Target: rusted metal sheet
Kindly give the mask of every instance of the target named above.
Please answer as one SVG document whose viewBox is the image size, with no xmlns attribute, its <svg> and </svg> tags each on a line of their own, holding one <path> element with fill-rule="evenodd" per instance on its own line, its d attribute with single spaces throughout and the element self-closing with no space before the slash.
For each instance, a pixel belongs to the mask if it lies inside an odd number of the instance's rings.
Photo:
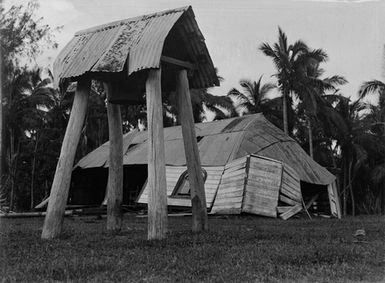
<svg viewBox="0 0 385 283">
<path fill-rule="evenodd" d="M 117 34 L 115 38 L 110 45 L 104 52 L 102 56 L 91 70 L 95 72 L 118 72 L 123 70 L 126 60 L 131 48 L 137 41 L 141 34 L 147 22 L 142 21 L 138 22 L 135 22 L 129 25 L 121 25 Z"/>
<path fill-rule="evenodd" d="M 196 58 L 199 72 L 195 72 L 189 83 L 192 88 L 203 88 L 219 84 L 214 68 L 202 35 L 196 22 L 192 7 L 184 7 L 106 24 L 78 32 L 59 54 L 54 64 L 54 73 L 56 82 L 64 78 L 72 78 L 80 76 L 86 73 L 94 73 L 106 72 L 111 73 L 122 72 L 128 60 L 128 75 L 141 70 L 152 68 L 159 68 L 162 53 L 166 38 L 177 22 L 185 32 L 197 34 L 197 37 L 188 38 L 184 43 L 185 47 L 191 51 L 191 58 Z"/>
<path fill-rule="evenodd" d="M 234 160 L 251 154 L 255 154 L 283 162 L 292 168 L 298 175 L 301 180 L 309 183 L 326 185 L 333 183 L 336 177 L 309 157 L 304 150 L 291 138 L 287 136 L 280 130 L 266 120 L 262 114 L 256 114 L 241 117 L 206 123 L 195 124 L 196 134 L 199 139 L 198 146 L 202 165 L 207 166 L 223 166 Z M 182 166 L 186 164 L 182 135 L 180 126 L 164 128 L 166 164 L 169 165 Z M 132 144 L 129 148 L 127 140 L 131 140 L 133 133 L 125 135 L 124 140 L 124 164 L 147 164 L 147 132 L 140 132 L 135 134 L 132 140 Z M 81 160 L 77 166 L 84 168 L 103 166 L 108 166 L 107 160 L 108 152 L 108 144 L 105 144 Z"/>
<path fill-rule="evenodd" d="M 151 17 L 146 20 L 146 26 L 141 35 L 140 39 L 132 48 L 130 52 L 128 67 L 128 73 L 129 75 L 137 71 L 149 68 L 158 68 L 160 64 L 160 59 L 162 52 L 164 42 L 166 37 L 173 26 L 179 18 L 183 13 L 183 10 L 178 12 L 172 13 L 164 15 L 160 18 L 161 17 Z"/>
</svg>

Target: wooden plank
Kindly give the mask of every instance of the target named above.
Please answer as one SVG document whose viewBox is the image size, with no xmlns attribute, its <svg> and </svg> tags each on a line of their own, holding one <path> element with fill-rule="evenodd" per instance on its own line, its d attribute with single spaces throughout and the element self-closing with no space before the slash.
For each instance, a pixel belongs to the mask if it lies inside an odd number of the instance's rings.
<svg viewBox="0 0 385 283">
<path fill-rule="evenodd" d="M 221 175 L 224 170 L 224 166 L 218 166 L 212 167 L 205 166 L 203 167 L 208 173 L 219 174 Z"/>
<path fill-rule="evenodd" d="M 243 190 L 244 184 L 244 178 L 240 180 L 238 180 L 235 182 L 231 182 L 223 184 L 221 183 L 219 186 L 220 190 L 230 188 L 234 189 L 238 188 L 242 188 Z"/>
<path fill-rule="evenodd" d="M 253 178 L 248 178 L 247 181 L 247 186 L 254 189 L 258 189 L 260 188 L 264 190 L 270 190 L 277 191 L 279 190 L 279 186 L 273 184 L 262 182 L 256 182 L 258 181 L 251 179 Z"/>
<path fill-rule="evenodd" d="M 282 189 L 282 187 L 291 192 L 295 195 L 297 196 L 301 196 L 302 195 L 301 191 L 291 185 L 288 184 L 284 182 L 282 182 L 281 187 Z"/>
<path fill-rule="evenodd" d="M 275 172 L 279 172 L 282 170 L 282 166 L 281 163 L 264 162 L 260 162 L 260 160 L 251 158 L 250 161 L 250 168 L 256 169 L 259 170 L 263 170 L 267 169 L 267 171 L 272 173 Z"/>
<path fill-rule="evenodd" d="M 333 216 L 338 217 L 337 208 L 334 194 L 333 193 L 332 185 L 330 183 L 327 187 L 328 191 L 329 204 L 331 213 Z"/>
<path fill-rule="evenodd" d="M 245 175 L 245 170 L 237 170 L 239 171 L 234 171 L 227 174 L 226 172 L 223 174 L 222 179 L 234 178 L 235 177 L 241 175 Z"/>
<path fill-rule="evenodd" d="M 204 186 L 204 182 L 201 170 L 201 163 L 196 139 L 195 126 L 193 118 L 192 107 L 187 75 L 187 71 L 185 69 L 178 71 L 176 86 L 176 91 L 178 99 L 178 110 L 181 123 L 185 154 L 187 163 L 190 186 L 191 190 L 192 212 L 192 230 L 195 232 L 203 231 L 208 229 L 208 221 L 206 205 L 206 200 Z"/>
<path fill-rule="evenodd" d="M 120 109 L 120 105 L 112 104 L 107 101 L 107 109 L 109 133 L 109 140 L 110 144 L 109 149 L 109 160 L 107 194 L 107 230 L 114 231 L 120 231 L 122 223 L 122 217 L 121 206 L 123 198 L 123 141 L 122 122 Z M 113 97 L 111 83 L 103 83 L 108 98 Z"/>
<path fill-rule="evenodd" d="M 299 202 L 298 204 L 298 202 L 286 197 L 282 195 L 280 195 L 279 198 L 279 200 L 290 205 L 294 205 L 293 206 L 300 204 Z"/>
<path fill-rule="evenodd" d="M 220 180 L 210 180 L 206 179 L 205 183 L 204 181 L 205 186 L 210 185 L 214 185 L 214 186 L 218 185 Z"/>
<path fill-rule="evenodd" d="M 241 191 L 243 192 L 243 186 L 234 186 L 222 187 L 222 186 L 218 188 L 218 194 L 222 194 L 220 193 L 224 192 Z"/>
<path fill-rule="evenodd" d="M 268 208 L 261 206 L 257 206 L 253 204 L 245 204 L 242 209 L 243 212 L 251 213 L 259 215 L 272 217 L 276 217 L 277 213 L 275 207 L 274 209 Z"/>
<path fill-rule="evenodd" d="M 239 208 L 218 208 L 214 209 L 213 207 L 212 214 L 239 214 L 241 213 L 241 209 Z"/>
<path fill-rule="evenodd" d="M 249 171 L 249 175 L 251 174 L 256 177 L 264 178 L 269 179 L 280 179 L 281 175 L 280 173 L 277 174 L 264 171 L 260 170 L 255 170 L 257 169 L 250 168 Z"/>
<path fill-rule="evenodd" d="M 215 210 L 222 209 L 220 210 L 227 209 L 241 209 L 241 203 L 236 203 L 232 204 L 223 204 L 219 205 L 215 204 L 214 205 L 213 209 Z"/>
<path fill-rule="evenodd" d="M 190 62 L 184 61 L 174 58 L 162 55 L 161 57 L 161 61 L 169 64 L 176 65 L 176 66 L 186 68 L 192 70 L 197 69 L 196 65 Z"/>
<path fill-rule="evenodd" d="M 245 194 L 244 203 L 247 204 L 254 204 L 252 203 L 258 204 L 256 203 L 260 204 L 267 205 L 265 206 L 276 208 L 278 202 L 277 198 L 264 197 L 264 196 L 259 195 L 255 195 Z"/>
<path fill-rule="evenodd" d="M 303 209 L 302 205 L 299 204 L 294 206 L 290 209 L 284 213 L 281 214 L 280 217 L 281 218 L 284 220 L 286 220 L 293 216 L 299 212 Z"/>
<path fill-rule="evenodd" d="M 90 80 L 82 78 L 78 82 L 77 87 L 69 120 L 61 149 L 59 160 L 57 165 L 48 203 L 47 214 L 45 218 L 41 237 L 44 239 L 50 239 L 55 238 L 60 235 L 63 221 L 62 221 L 68 197 L 68 193 L 70 185 L 73 166 L 76 151 L 87 110 L 88 99 L 90 88 Z"/>
<path fill-rule="evenodd" d="M 282 179 L 282 183 L 285 183 L 286 185 L 299 192 L 301 192 L 300 187 L 300 181 L 298 180 L 293 179 L 289 178 L 287 178 L 287 175 L 283 175 Z"/>
<path fill-rule="evenodd" d="M 217 195 L 216 200 L 230 198 L 234 197 L 238 197 L 243 196 L 243 192 L 241 191 L 230 191 L 232 192 L 227 192 L 225 193 L 221 192 L 221 194 Z"/>
<path fill-rule="evenodd" d="M 238 159 L 232 161 L 232 162 L 226 164 L 225 166 L 225 170 L 232 167 L 243 163 L 246 162 L 247 157 L 243 157 Z"/>
<path fill-rule="evenodd" d="M 250 189 L 247 185 L 246 187 L 245 194 L 247 194 L 253 196 L 259 196 L 269 198 L 273 198 L 278 200 L 278 196 L 279 194 L 277 191 L 269 190 Z"/>
<path fill-rule="evenodd" d="M 147 120 L 148 122 L 148 180 L 149 193 L 148 204 L 148 240 L 166 238 L 167 228 L 167 187 L 166 180 L 165 157 L 162 104 L 161 91 L 161 69 L 150 69 L 146 83 Z"/>
<path fill-rule="evenodd" d="M 238 203 L 242 203 L 243 196 L 241 195 L 236 197 L 235 196 L 227 198 L 219 199 L 217 198 L 215 201 L 216 205 L 227 204 Z"/>
<path fill-rule="evenodd" d="M 250 180 L 254 182 L 261 183 L 265 183 L 263 184 L 269 185 L 273 187 L 279 187 L 279 186 L 281 182 L 280 177 L 278 177 L 275 179 L 268 179 L 253 175 L 252 173 L 249 173 L 248 180 Z"/>
<path fill-rule="evenodd" d="M 284 213 L 291 209 L 293 207 L 291 206 L 277 206 L 277 213 L 279 214 Z"/>
<path fill-rule="evenodd" d="M 282 185 L 280 193 L 284 194 L 285 196 L 290 198 L 296 201 L 301 202 L 301 195 L 296 194 L 292 191 L 288 189 L 283 186 Z"/>
<path fill-rule="evenodd" d="M 299 176 L 295 170 L 286 164 L 284 166 L 284 172 L 288 175 L 294 179 L 298 180 L 300 179 Z"/>
<path fill-rule="evenodd" d="M 220 181 L 222 178 L 222 174 L 219 174 L 215 175 L 211 173 L 208 173 L 206 180 L 206 181 L 213 180 Z"/>
<path fill-rule="evenodd" d="M 246 162 L 244 162 L 235 166 L 230 167 L 225 170 L 225 174 L 227 174 L 234 171 L 240 170 L 246 167 Z"/>
<path fill-rule="evenodd" d="M 260 171 L 276 175 L 280 175 L 281 173 L 281 169 L 279 167 L 275 167 L 267 166 L 262 164 L 258 164 L 252 163 L 250 165 L 250 169 L 254 170 L 255 171 Z"/>
<path fill-rule="evenodd" d="M 241 175 L 231 178 L 225 179 L 225 178 L 221 180 L 220 184 L 221 186 L 224 185 L 233 183 L 237 183 L 241 181 L 244 181 L 246 176 L 247 175 Z"/>
<path fill-rule="evenodd" d="M 335 197 L 336 206 L 337 210 L 337 215 L 338 219 L 341 219 L 342 211 L 341 213 L 340 200 L 338 193 L 337 186 L 337 182 L 335 179 L 334 182 L 332 184 L 332 190 Z"/>
<path fill-rule="evenodd" d="M 183 206 L 191 207 L 191 201 L 190 199 L 174 198 L 167 198 L 168 205 Z"/>
</svg>

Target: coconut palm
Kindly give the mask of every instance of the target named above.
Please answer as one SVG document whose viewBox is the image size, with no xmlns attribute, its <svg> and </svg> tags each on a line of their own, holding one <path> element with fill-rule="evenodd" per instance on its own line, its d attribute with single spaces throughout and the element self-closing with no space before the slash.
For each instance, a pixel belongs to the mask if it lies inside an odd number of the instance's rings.
<svg viewBox="0 0 385 283">
<path fill-rule="evenodd" d="M 349 98 L 340 96 L 335 107 L 343 121 L 342 123 L 346 126 L 345 130 L 336 132 L 336 140 L 341 152 L 341 158 L 344 178 L 342 191 L 344 198 L 344 213 L 346 216 L 346 200 L 348 195 L 350 195 L 353 215 L 355 214 L 355 194 L 353 189 L 354 183 L 361 179 L 371 175 L 370 173 L 362 173 L 370 167 L 373 168 L 377 166 L 379 171 L 383 161 L 383 157 L 385 150 L 385 144 L 378 139 L 380 138 L 370 130 L 372 123 L 372 119 L 366 113 L 369 106 L 361 101 L 361 99 L 351 102 Z M 375 159 L 379 159 L 375 163 L 371 162 Z"/>
<path fill-rule="evenodd" d="M 306 121 L 308 130 L 309 152 L 310 155 L 313 159 L 313 140 L 312 125 L 318 120 L 318 116 L 321 112 L 322 116 L 323 116 L 333 110 L 325 99 L 324 95 L 329 91 L 336 93 L 338 91 L 337 87 L 346 83 L 347 82 L 345 78 L 337 75 L 322 79 L 319 77 L 323 74 L 323 70 L 319 68 L 319 63 L 310 57 L 310 60 L 314 60 L 312 64 L 305 63 L 306 72 L 302 72 L 301 78 L 296 82 L 296 91 L 297 95 L 300 100 L 299 106 L 298 108 L 302 111 Z M 333 116 L 329 118 L 335 117 Z"/>
<path fill-rule="evenodd" d="M 288 45 L 286 34 L 279 28 L 278 42 L 271 46 L 267 43 L 263 43 L 259 48 L 265 55 L 272 58 L 277 71 L 276 75 L 278 82 L 278 86 L 282 94 L 283 102 L 283 108 L 284 132 L 288 134 L 287 110 L 291 105 L 288 106 L 288 98 L 294 95 L 300 98 L 304 99 L 304 89 L 306 89 L 306 93 L 314 92 L 312 91 L 318 87 L 320 70 L 318 67 L 319 63 L 326 61 L 328 55 L 321 49 L 317 49 L 311 50 L 303 41 L 299 40 L 292 44 Z M 314 105 L 315 103 L 314 95 L 307 95 Z"/>
<path fill-rule="evenodd" d="M 373 114 L 376 113 L 376 124 L 378 125 L 382 124 L 383 125 L 382 130 L 383 135 L 385 138 L 385 83 L 381 81 L 377 80 L 371 80 L 373 81 L 368 81 L 363 83 L 360 88 L 359 95 L 361 99 L 372 93 L 378 93 L 379 95 L 379 104 L 377 108 L 378 109 L 372 108 L 374 110 Z"/>
<path fill-rule="evenodd" d="M 277 87 L 271 83 L 261 84 L 262 76 L 256 81 L 252 81 L 246 79 L 240 80 L 240 84 L 244 92 L 242 92 L 235 88 L 231 89 L 228 93 L 227 96 L 231 98 L 236 106 L 235 108 L 239 114 L 248 113 L 258 113 L 266 111 L 266 103 L 270 100 L 267 96 L 271 90 Z"/>
<path fill-rule="evenodd" d="M 299 55 L 307 52 L 308 48 L 306 44 L 302 41 L 297 41 L 293 44 L 288 44 L 286 35 L 279 26 L 278 30 L 279 34 L 278 38 L 278 42 L 271 46 L 267 43 L 263 43 L 259 48 L 266 56 L 271 57 L 277 70 L 276 76 L 278 81 L 278 86 L 282 94 L 283 102 L 283 122 L 284 126 L 283 129 L 286 134 L 289 134 L 288 128 L 287 111 L 288 106 L 287 104 L 290 93 L 294 91 L 294 85 L 296 77 L 295 71 L 296 71 L 295 65 Z"/>
</svg>

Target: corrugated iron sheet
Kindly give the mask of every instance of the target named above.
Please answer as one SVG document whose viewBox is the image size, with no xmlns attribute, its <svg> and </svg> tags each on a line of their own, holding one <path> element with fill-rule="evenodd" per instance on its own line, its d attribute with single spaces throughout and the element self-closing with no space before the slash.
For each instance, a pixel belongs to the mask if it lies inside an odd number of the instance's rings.
<svg viewBox="0 0 385 283">
<path fill-rule="evenodd" d="M 196 62 L 199 70 L 190 83 L 192 88 L 203 88 L 219 84 L 213 65 L 191 7 L 189 6 L 134 18 L 128 19 L 107 24 L 78 32 L 72 40 L 61 51 L 54 63 L 54 73 L 56 81 L 60 79 L 77 77 L 89 72 L 121 72 L 124 68 L 128 57 L 128 75 L 140 70 L 152 68 L 159 68 L 163 47 L 167 36 L 178 20 L 178 26 L 186 32 L 195 33 L 197 37 L 190 38 L 185 43 L 192 52 L 191 56 L 197 60 L 201 57 L 205 57 L 205 62 Z"/>
<path fill-rule="evenodd" d="M 293 168 L 300 177 L 301 180 L 309 183 L 326 185 L 332 183 L 336 177 L 309 157 L 304 150 L 291 138 L 287 136 L 281 131 L 264 118 L 263 114 L 256 114 L 247 116 L 205 123 L 195 124 L 196 136 L 201 138 L 198 144 L 202 166 L 223 166 L 232 161 L 250 154 L 256 154 L 283 162 Z M 147 164 L 147 137 L 148 133 L 146 131 L 126 134 L 123 141 L 124 145 L 124 164 Z M 165 144 L 165 149 L 166 165 L 182 166 L 186 164 L 184 148 L 181 130 L 180 126 L 164 128 Z M 108 143 L 106 143 L 80 160 L 77 166 L 85 168 L 108 166 Z"/>
</svg>

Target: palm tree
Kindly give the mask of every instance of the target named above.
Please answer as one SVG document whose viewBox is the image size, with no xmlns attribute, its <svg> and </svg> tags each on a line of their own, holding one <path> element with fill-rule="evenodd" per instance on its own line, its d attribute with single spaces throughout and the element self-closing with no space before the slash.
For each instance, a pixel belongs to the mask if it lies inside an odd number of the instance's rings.
<svg viewBox="0 0 385 283">
<path fill-rule="evenodd" d="M 270 99 L 267 96 L 271 90 L 277 87 L 271 83 L 262 84 L 262 75 L 257 82 L 245 79 L 241 80 L 240 84 L 244 91 L 242 92 L 235 88 L 231 89 L 228 93 L 227 96 L 231 98 L 236 106 L 235 108 L 239 114 L 248 113 L 258 113 L 266 111 L 266 105 Z"/>
<path fill-rule="evenodd" d="M 304 62 L 302 66 L 299 66 L 303 69 L 300 73 L 300 79 L 297 80 L 296 85 L 296 92 L 300 101 L 299 109 L 301 109 L 304 114 L 308 130 L 309 152 L 310 155 L 313 159 L 313 141 L 312 124 L 314 124 L 318 118 L 318 114 L 322 113 L 329 113 L 328 109 L 332 110 L 329 103 L 324 99 L 327 91 L 333 91 L 334 93 L 338 92 L 337 87 L 346 83 L 347 81 L 344 77 L 336 75 L 328 78 L 320 79 L 320 77 L 323 73 L 323 70 L 319 68 L 319 62 L 310 57 L 307 57 L 308 62 Z M 307 56 L 311 56 L 313 55 L 307 54 Z M 328 108 L 325 112 L 325 107 Z"/>
<path fill-rule="evenodd" d="M 385 138 L 385 83 L 381 81 L 377 80 L 371 80 L 373 81 L 368 81 L 363 83 L 360 88 L 359 95 L 360 99 L 364 98 L 365 97 L 371 93 L 378 93 L 379 95 L 379 108 L 376 113 L 378 118 L 377 124 L 382 124 L 383 126 L 383 134 Z"/>
<path fill-rule="evenodd" d="M 366 166 L 369 161 L 369 152 L 375 152 L 379 153 L 384 151 L 384 145 L 378 141 L 378 137 L 370 131 L 371 119 L 368 119 L 368 116 L 363 114 L 368 109 L 368 105 L 364 103 L 359 99 L 353 102 L 348 98 L 340 96 L 335 107 L 343 121 L 345 128 L 338 131 L 336 131 L 336 140 L 339 147 L 340 147 L 344 180 L 342 193 L 344 197 L 344 213 L 346 216 L 347 208 L 346 202 L 347 200 L 347 196 L 350 195 L 352 208 L 352 214 L 355 215 L 355 200 L 353 186 L 357 176 L 362 176 L 357 173 Z"/>
<path fill-rule="evenodd" d="M 316 104 L 315 96 L 315 90 L 322 85 L 320 80 L 318 78 L 322 72 L 318 67 L 320 63 L 327 60 L 327 54 L 321 49 L 310 50 L 308 46 L 301 40 L 296 41 L 294 44 L 288 45 L 287 41 L 287 37 L 283 31 L 279 28 L 278 42 L 271 47 L 268 43 L 263 43 L 259 48 L 265 55 L 272 58 L 277 71 L 275 75 L 278 80 L 278 86 L 282 94 L 283 102 L 283 108 L 284 132 L 289 135 L 288 126 L 287 112 L 289 99 L 293 94 L 302 100 L 307 99 L 314 105 Z M 311 95 L 308 93 L 314 93 Z M 306 93 L 309 95 L 304 95 Z"/>
<path fill-rule="evenodd" d="M 296 77 L 295 71 L 296 71 L 295 65 L 299 55 L 306 53 L 308 49 L 307 45 L 302 41 L 296 41 L 294 44 L 288 45 L 287 41 L 287 37 L 285 33 L 284 33 L 279 26 L 278 30 L 279 34 L 277 43 L 274 43 L 273 48 L 267 43 L 263 43 L 259 48 L 266 56 L 271 57 L 277 70 L 276 76 L 278 81 L 278 86 L 282 94 L 283 102 L 283 117 L 284 125 L 283 129 L 286 134 L 289 134 L 288 128 L 287 109 L 288 108 L 287 101 L 290 95 L 294 90 L 294 85 Z"/>
<path fill-rule="evenodd" d="M 382 136 L 382 144 L 384 144 L 385 132 L 385 83 L 381 81 L 377 80 L 370 81 L 364 82 L 361 86 L 359 93 L 359 97 L 363 98 L 372 93 L 379 93 L 379 104 L 375 106 L 371 104 L 370 111 L 368 115 L 372 122 L 370 128 L 372 132 L 376 134 L 380 137 Z M 381 188 L 380 193 L 381 213 L 385 213 L 385 190 L 383 189 L 385 181 L 385 162 L 380 162 L 374 166 L 371 171 L 371 179 L 376 187 Z"/>
<path fill-rule="evenodd" d="M 191 89 L 190 92 L 193 114 L 194 122 L 198 123 L 203 121 L 208 110 L 214 113 L 214 120 L 218 120 L 236 116 L 237 114 L 233 105 L 232 101 L 229 97 L 225 96 L 219 96 L 210 94 L 207 88 L 201 89 Z M 172 117 L 173 122 L 172 125 L 178 124 L 178 111 L 176 106 L 177 104 L 177 99 L 175 91 L 170 93 L 165 93 L 162 98 L 163 102 L 164 117 L 167 116 Z M 218 69 L 215 67 L 215 71 L 218 77 L 219 81 L 223 81 L 225 79 L 218 75 Z M 166 121 L 171 119 L 166 119 Z"/>
</svg>

